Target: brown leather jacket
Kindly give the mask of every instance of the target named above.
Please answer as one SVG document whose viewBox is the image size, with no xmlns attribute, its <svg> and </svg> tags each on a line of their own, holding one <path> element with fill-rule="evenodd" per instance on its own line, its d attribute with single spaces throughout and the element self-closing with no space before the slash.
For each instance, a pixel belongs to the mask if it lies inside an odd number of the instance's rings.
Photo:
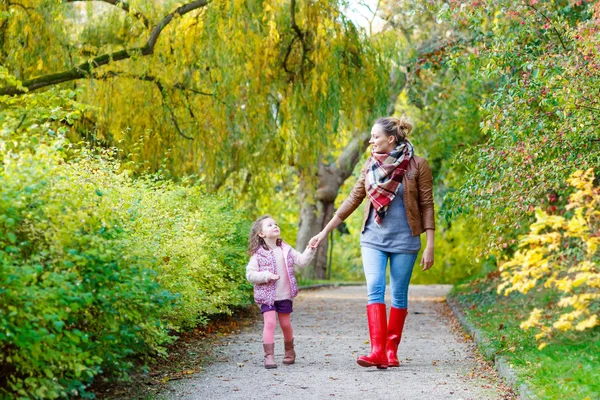
<svg viewBox="0 0 600 400">
<path fill-rule="evenodd" d="M 425 159 L 415 155 L 411 160 L 402 182 L 404 193 L 404 200 L 407 218 L 408 223 L 412 232 L 413 236 L 417 236 L 429 229 L 435 229 L 433 193 L 432 190 L 432 175 L 430 167 Z M 366 196 L 366 181 L 367 163 L 365 163 L 359 177 L 350 194 L 335 213 L 338 217 L 344 220 L 358 207 Z M 363 225 L 360 231 L 363 232 L 372 206 L 370 200 L 364 209 Z"/>
</svg>

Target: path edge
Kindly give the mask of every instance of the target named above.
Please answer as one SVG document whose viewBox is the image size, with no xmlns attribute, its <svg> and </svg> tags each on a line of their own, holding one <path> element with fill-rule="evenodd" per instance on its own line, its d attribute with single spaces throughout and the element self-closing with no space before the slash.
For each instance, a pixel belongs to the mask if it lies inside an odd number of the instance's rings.
<svg viewBox="0 0 600 400">
<path fill-rule="evenodd" d="M 363 286 L 366 284 L 363 282 L 348 282 L 346 283 L 326 283 L 310 285 L 300 286 L 297 288 L 300 290 L 313 290 L 323 288 L 333 287 L 352 286 Z"/>
<path fill-rule="evenodd" d="M 515 371 L 510 365 L 506 358 L 498 354 L 496 349 L 492 346 L 479 329 L 467 319 L 460 306 L 450 295 L 446 295 L 446 302 L 462 326 L 464 330 L 470 334 L 474 339 L 480 350 L 484 355 L 492 360 L 499 375 L 518 393 L 519 399 L 526 400 L 538 400 L 538 398 L 529 387 L 527 384 L 518 382 L 518 377 Z"/>
</svg>

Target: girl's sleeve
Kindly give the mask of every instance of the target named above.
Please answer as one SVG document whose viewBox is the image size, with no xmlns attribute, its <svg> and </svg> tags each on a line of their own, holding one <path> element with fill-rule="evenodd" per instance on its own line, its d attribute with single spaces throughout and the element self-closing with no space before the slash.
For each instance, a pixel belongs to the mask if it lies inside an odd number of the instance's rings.
<svg viewBox="0 0 600 400">
<path fill-rule="evenodd" d="M 294 260 L 294 264 L 299 267 L 304 267 L 310 264 L 316 253 L 316 249 L 310 248 L 312 247 L 307 247 L 303 253 L 300 253 L 294 249 L 292 249 L 292 253 Z"/>
<path fill-rule="evenodd" d="M 246 277 L 251 283 L 256 284 L 268 283 L 272 274 L 268 271 L 259 271 L 258 267 L 258 263 L 254 254 L 250 259 L 250 260 L 246 268 Z"/>
</svg>

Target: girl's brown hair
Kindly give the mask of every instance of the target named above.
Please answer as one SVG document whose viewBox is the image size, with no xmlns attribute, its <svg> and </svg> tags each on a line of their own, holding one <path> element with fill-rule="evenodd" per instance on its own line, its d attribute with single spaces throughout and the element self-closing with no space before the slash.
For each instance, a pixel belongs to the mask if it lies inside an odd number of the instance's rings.
<svg viewBox="0 0 600 400">
<path fill-rule="evenodd" d="M 404 141 L 413 128 L 412 124 L 407 117 L 403 116 L 399 118 L 393 117 L 387 117 L 379 118 L 374 124 L 379 125 L 387 136 L 392 136 L 396 139 L 396 143 L 398 144 Z"/>
<path fill-rule="evenodd" d="M 269 215 L 263 215 L 256 220 L 252 225 L 250 232 L 249 239 L 248 254 L 252 255 L 261 247 L 266 250 L 270 250 L 269 249 L 263 238 L 258 235 L 262 230 L 263 221 L 269 218 L 273 218 Z M 276 243 L 277 247 L 281 245 L 282 240 L 278 239 Z"/>
</svg>

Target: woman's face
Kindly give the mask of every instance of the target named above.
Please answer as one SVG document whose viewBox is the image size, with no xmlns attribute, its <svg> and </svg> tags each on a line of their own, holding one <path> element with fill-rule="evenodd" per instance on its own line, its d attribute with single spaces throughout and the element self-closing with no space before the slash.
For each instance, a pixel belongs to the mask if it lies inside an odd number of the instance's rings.
<svg viewBox="0 0 600 400">
<path fill-rule="evenodd" d="M 380 125 L 375 124 L 371 131 L 371 137 L 369 141 L 369 145 L 371 143 L 373 152 L 378 153 L 390 153 L 395 147 L 395 138 L 392 136 L 387 136 L 382 129 Z"/>
</svg>

